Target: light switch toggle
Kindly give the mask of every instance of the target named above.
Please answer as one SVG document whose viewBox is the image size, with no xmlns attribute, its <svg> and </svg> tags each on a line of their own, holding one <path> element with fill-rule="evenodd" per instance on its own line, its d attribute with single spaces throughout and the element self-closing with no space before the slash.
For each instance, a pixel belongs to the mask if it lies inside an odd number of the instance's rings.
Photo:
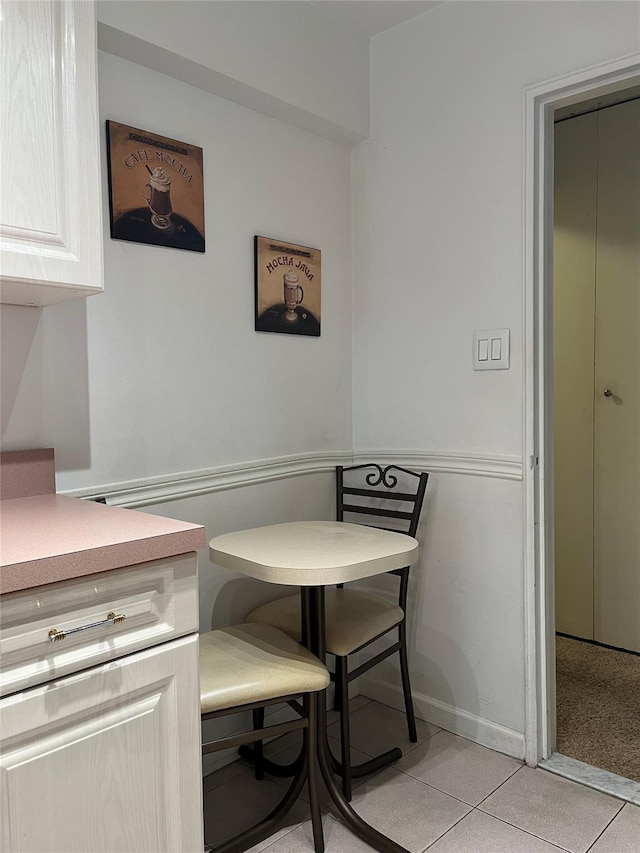
<svg viewBox="0 0 640 853">
<path fill-rule="evenodd" d="M 510 341 L 510 329 L 499 329 L 494 330 L 478 331 L 474 332 L 473 359 L 473 370 L 509 369 Z"/>
</svg>

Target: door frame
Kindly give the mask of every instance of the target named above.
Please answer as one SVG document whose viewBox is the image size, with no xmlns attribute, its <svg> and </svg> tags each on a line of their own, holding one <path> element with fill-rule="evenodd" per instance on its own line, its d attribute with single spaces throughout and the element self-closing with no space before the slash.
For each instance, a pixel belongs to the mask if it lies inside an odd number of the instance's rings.
<svg viewBox="0 0 640 853">
<path fill-rule="evenodd" d="M 553 282 L 553 133 L 555 110 L 622 90 L 640 84 L 640 52 L 524 89 L 524 241 L 523 358 L 525 391 L 523 416 L 524 478 L 524 619 L 525 641 L 525 761 L 533 767 L 554 751 L 556 734 L 555 683 L 555 616 L 553 510 L 552 294 Z"/>
</svg>

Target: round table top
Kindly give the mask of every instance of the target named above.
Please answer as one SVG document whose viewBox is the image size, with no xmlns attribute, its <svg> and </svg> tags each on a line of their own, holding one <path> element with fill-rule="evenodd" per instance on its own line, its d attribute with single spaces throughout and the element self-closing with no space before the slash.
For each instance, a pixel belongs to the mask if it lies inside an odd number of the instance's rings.
<svg viewBox="0 0 640 853">
<path fill-rule="evenodd" d="M 328 585 L 356 580 L 414 564 L 417 560 L 419 544 L 416 539 L 405 534 L 344 522 L 308 521 L 296 521 L 222 534 L 213 538 L 209 544 L 210 560 L 214 563 L 264 581 L 288 585 L 303 586 Z"/>
</svg>

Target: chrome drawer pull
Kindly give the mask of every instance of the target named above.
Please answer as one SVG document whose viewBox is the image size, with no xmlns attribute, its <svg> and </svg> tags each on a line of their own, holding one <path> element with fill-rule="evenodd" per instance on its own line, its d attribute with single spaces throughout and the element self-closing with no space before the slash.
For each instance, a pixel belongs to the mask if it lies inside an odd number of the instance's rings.
<svg viewBox="0 0 640 853">
<path fill-rule="evenodd" d="M 125 614 L 117 614 L 112 611 L 107 614 L 107 618 L 103 620 L 68 630 L 60 630 L 53 628 L 48 632 L 48 637 L 51 642 L 55 642 L 63 640 L 67 636 L 90 629 L 112 624 L 113 625 L 121 623 L 125 618 Z"/>
</svg>

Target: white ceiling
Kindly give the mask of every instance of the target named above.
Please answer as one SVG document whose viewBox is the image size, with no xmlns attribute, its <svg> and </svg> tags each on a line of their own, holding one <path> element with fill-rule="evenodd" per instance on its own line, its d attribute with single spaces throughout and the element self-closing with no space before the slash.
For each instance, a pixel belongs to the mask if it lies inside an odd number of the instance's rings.
<svg viewBox="0 0 640 853">
<path fill-rule="evenodd" d="M 314 4 L 333 17 L 338 19 L 341 23 L 369 37 L 395 26 L 440 4 L 444 0 L 433 0 L 429 3 L 422 0 L 311 0 Z"/>
</svg>

